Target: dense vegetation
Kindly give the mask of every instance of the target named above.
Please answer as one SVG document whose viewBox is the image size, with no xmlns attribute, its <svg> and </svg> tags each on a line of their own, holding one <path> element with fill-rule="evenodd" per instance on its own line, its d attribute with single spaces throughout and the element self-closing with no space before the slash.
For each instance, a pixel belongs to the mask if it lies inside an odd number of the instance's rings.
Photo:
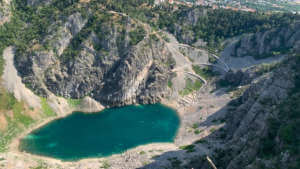
<svg viewBox="0 0 300 169">
<path fill-rule="evenodd" d="M 214 1 L 211 0 L 211 2 L 214 2 L 216 5 L 221 6 L 228 6 L 240 8 L 236 5 L 240 2 L 241 6 L 251 8 L 257 10 L 255 11 L 268 12 L 272 11 L 281 12 L 289 12 L 294 11 L 292 12 L 300 11 L 300 4 L 296 3 L 292 1 L 284 0 L 250 0 L 252 1 L 246 0 L 240 0 L 220 1 Z M 185 1 L 190 2 L 194 2 L 197 0 L 183 0 Z"/>
<path fill-rule="evenodd" d="M 57 0 L 51 5 L 42 8 L 32 7 L 26 5 L 27 1 L 19 0 L 13 0 L 13 6 L 12 11 L 13 15 L 10 22 L 5 24 L 0 27 L 0 52 L 2 56 L 3 49 L 8 46 L 13 45 L 17 48 L 17 53 L 23 53 L 30 48 L 33 44 L 37 44 L 41 43 L 48 30 L 49 25 L 60 19 L 66 19 L 62 16 L 67 16 L 74 12 L 75 10 L 79 10 L 78 8 L 74 8 L 74 1 L 63 1 Z M 0 72 L 4 71 L 3 70 L 3 60 L 0 56 Z M 84 14 L 83 9 L 81 9 Z M 45 45 L 46 49 L 48 47 Z"/>
<path fill-rule="evenodd" d="M 112 1 L 104 0 L 93 0 L 90 6 L 96 6 L 100 4 L 108 10 L 111 10 L 127 14 L 132 17 L 148 23 L 155 29 L 159 28 L 162 29 L 166 29 L 170 32 L 175 34 L 179 41 L 186 43 L 191 43 L 195 42 L 199 39 L 203 39 L 210 46 L 218 46 L 225 39 L 246 33 L 262 31 L 277 27 L 285 26 L 294 22 L 300 19 L 299 15 L 289 13 L 267 14 L 258 12 L 258 13 L 245 12 L 241 11 L 235 11 L 223 9 L 214 10 L 208 7 L 199 7 L 189 8 L 185 6 L 178 6 L 178 10 L 174 6 L 166 5 L 153 7 L 154 0 L 132 0 L 124 1 L 110 0 Z M 194 12 L 198 16 L 193 16 L 197 22 L 193 23 L 187 16 Z"/>
<path fill-rule="evenodd" d="M 36 44 L 42 44 L 41 48 L 48 49 L 50 44 L 41 42 L 49 32 L 48 28 L 53 23 L 59 21 L 63 21 L 74 12 L 79 12 L 84 16 L 89 18 L 89 22 L 85 28 L 73 39 L 70 46 L 64 53 L 64 58 L 73 58 L 83 40 L 87 38 L 91 31 L 95 31 L 100 38 L 104 33 L 99 25 L 109 19 L 109 15 L 106 14 L 99 17 L 95 15 L 88 14 L 89 8 L 91 13 L 103 10 L 111 10 L 127 14 L 132 17 L 148 23 L 155 29 L 159 28 L 167 30 L 176 35 L 179 41 L 186 43 L 193 43 L 200 39 L 206 41 L 210 47 L 218 47 L 224 39 L 250 32 L 254 32 L 266 30 L 275 27 L 284 26 L 300 19 L 298 15 L 290 14 L 272 14 L 254 13 L 226 10 L 222 9 L 216 10 L 206 7 L 202 7 L 188 8 L 180 5 L 178 10 L 169 5 L 153 7 L 154 0 L 130 0 L 124 1 L 110 0 L 94 0 L 89 3 L 82 3 L 78 6 L 78 0 L 54 0 L 50 5 L 34 6 L 28 6 L 26 1 L 20 0 L 13 0 L 13 15 L 10 22 L 0 28 L 0 54 L 6 46 L 12 45 L 16 46 L 17 52 L 22 54 Z M 144 31 L 138 28 L 137 30 L 130 33 L 132 46 L 136 44 L 144 37 Z M 197 17 L 197 22 L 193 23 L 187 16 L 196 10 Z M 0 72 L 2 68 L 3 61 L 0 56 Z M 102 46 L 98 46 L 99 51 Z"/>
<path fill-rule="evenodd" d="M 288 25 L 300 19 L 299 15 L 292 14 L 288 13 L 276 14 L 252 13 L 251 12 L 235 11 L 223 9 L 214 10 L 210 8 L 204 7 L 198 7 L 193 9 L 181 7 L 183 8 L 174 14 L 170 12 L 166 12 L 162 10 L 157 12 L 161 14 L 157 25 L 161 28 L 167 28 L 167 30 L 177 35 L 178 39 L 185 43 L 195 43 L 198 39 L 202 39 L 207 42 L 209 46 L 217 46 L 225 39 L 236 36 L 246 33 L 257 32 L 267 30 L 276 27 L 280 27 Z M 194 17 L 190 22 L 188 18 L 187 20 L 187 15 L 197 11 L 197 15 L 193 16 Z M 193 19 L 199 17 L 196 23 L 193 23 Z"/>
<path fill-rule="evenodd" d="M 213 71 L 211 67 L 207 67 L 207 66 L 203 68 L 197 65 L 193 65 L 192 67 L 195 73 L 199 75 L 207 80 L 211 79 L 213 77 L 217 74 L 214 72 Z"/>
</svg>

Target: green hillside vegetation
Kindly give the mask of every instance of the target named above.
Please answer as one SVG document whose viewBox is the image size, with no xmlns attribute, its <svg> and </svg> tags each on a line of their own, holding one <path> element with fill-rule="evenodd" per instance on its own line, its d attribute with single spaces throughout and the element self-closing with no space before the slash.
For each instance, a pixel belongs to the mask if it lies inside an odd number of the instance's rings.
<svg viewBox="0 0 300 169">
<path fill-rule="evenodd" d="M 0 152 L 6 151 L 7 150 L 7 146 L 14 137 L 26 128 L 30 126 L 31 124 L 35 122 L 35 121 L 32 117 L 27 114 L 28 111 L 31 111 L 26 107 L 25 103 L 17 101 L 15 97 L 11 94 L 7 92 L 0 86 L 0 112 L 3 113 L 6 118 L 7 122 L 7 124 L 1 124 L 5 129 L 0 130 Z M 10 114 L 13 113 L 12 115 Z"/>
<path fill-rule="evenodd" d="M 169 32 L 174 33 L 180 42 L 187 43 L 191 43 L 196 42 L 199 38 L 207 42 L 209 46 L 218 47 L 224 39 L 239 35 L 245 33 L 261 31 L 276 27 L 284 26 L 292 23 L 300 19 L 299 15 L 290 14 L 286 13 L 282 14 L 272 14 L 241 12 L 222 9 L 216 10 L 206 7 L 197 7 L 190 9 L 180 5 L 178 11 L 171 6 L 152 7 L 154 0 L 130 0 L 124 1 L 110 0 L 94 0 L 89 3 L 78 4 L 78 0 L 70 1 L 65 1 L 55 0 L 52 4 L 45 6 L 30 7 L 26 5 L 26 1 L 20 0 L 13 0 L 13 15 L 10 22 L 3 25 L 0 29 L 0 53 L 2 53 L 3 49 L 10 45 L 16 46 L 18 59 L 23 55 L 18 55 L 30 50 L 30 48 L 36 44 L 40 44 L 42 49 L 49 49 L 48 43 L 43 44 L 42 41 L 47 34 L 48 28 L 51 24 L 58 20 L 64 21 L 67 17 L 76 12 L 80 12 L 85 17 L 89 18 L 88 24 L 85 27 L 77 36 L 73 38 L 71 44 L 62 56 L 63 60 L 73 59 L 76 54 L 76 52 L 80 47 L 81 42 L 89 36 L 91 31 L 95 31 L 98 36 L 104 38 L 106 33 L 101 25 L 110 20 L 110 14 L 104 12 L 111 10 L 125 13 L 132 17 L 140 20 L 149 24 L 155 29 L 159 28 L 168 30 Z M 196 23 L 189 23 L 186 19 L 187 14 L 193 10 L 198 10 L 203 12 L 207 11 L 207 14 L 201 16 Z M 131 46 L 136 44 L 144 37 L 144 31 L 138 27 L 137 30 L 130 33 L 131 41 Z M 193 35 L 190 42 L 182 37 L 190 32 L 194 34 Z M 0 56 L 0 70 L 3 70 L 3 60 Z M 176 25 L 180 25 L 180 30 L 176 30 Z M 101 50 L 101 45 L 96 48 Z"/>
<path fill-rule="evenodd" d="M 166 12 L 162 10 L 156 11 L 161 15 L 157 24 L 161 28 L 167 28 L 168 31 L 175 33 L 177 38 L 182 42 L 191 44 L 195 42 L 199 39 L 203 39 L 204 41 L 208 42 L 208 46 L 218 47 L 224 39 L 240 35 L 244 33 L 249 33 L 263 31 L 268 30 L 272 28 L 285 26 L 290 24 L 300 19 L 299 15 L 288 13 L 271 14 L 259 13 L 255 13 L 239 11 L 235 11 L 223 9 L 213 10 L 211 8 L 201 7 L 196 7 L 193 9 L 181 7 L 184 9 L 175 12 L 175 13 L 170 12 Z M 202 13 L 208 13 L 206 14 L 201 14 L 197 21 L 194 25 L 191 23 L 186 23 L 186 14 L 192 10 L 198 10 Z M 189 42 L 182 38 L 182 35 L 186 35 L 191 31 L 195 37 Z M 180 31 L 176 30 L 176 25 L 184 25 Z"/>
</svg>

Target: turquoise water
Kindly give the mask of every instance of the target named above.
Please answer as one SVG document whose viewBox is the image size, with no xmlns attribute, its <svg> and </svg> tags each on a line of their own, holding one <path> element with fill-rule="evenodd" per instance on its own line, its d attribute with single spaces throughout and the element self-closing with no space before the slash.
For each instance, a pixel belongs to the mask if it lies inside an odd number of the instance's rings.
<svg viewBox="0 0 300 169">
<path fill-rule="evenodd" d="M 98 113 L 90 114 L 85 114 L 81 112 L 75 112 L 65 118 L 56 120 L 34 131 L 21 140 L 20 145 L 20 150 L 33 154 L 51 157 L 67 161 L 79 160 L 84 158 L 99 157 L 103 157 L 119 153 L 143 144 L 159 142 L 173 142 L 180 124 L 179 118 L 177 114 L 174 110 L 159 104 L 154 105 L 134 106 L 129 106 L 121 108 L 117 108 L 107 109 Z"/>
</svg>

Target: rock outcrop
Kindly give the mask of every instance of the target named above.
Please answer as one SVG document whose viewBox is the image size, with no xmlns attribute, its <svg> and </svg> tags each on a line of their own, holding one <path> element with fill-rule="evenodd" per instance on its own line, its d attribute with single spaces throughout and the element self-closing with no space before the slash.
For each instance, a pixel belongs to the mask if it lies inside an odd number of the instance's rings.
<svg viewBox="0 0 300 169">
<path fill-rule="evenodd" d="M 296 22 L 296 24 L 286 27 L 273 29 L 268 31 L 255 33 L 256 34 L 250 34 L 242 36 L 237 42 L 232 44 L 234 46 L 232 51 L 230 55 L 239 57 L 248 56 L 252 56 L 256 58 L 262 58 L 274 55 L 280 54 L 284 54 L 292 50 L 299 52 L 300 48 L 300 24 Z"/>
<path fill-rule="evenodd" d="M 45 5 L 49 5 L 53 0 L 27 0 L 27 5 L 32 6 L 43 5 L 41 4 Z"/>
<path fill-rule="evenodd" d="M 11 0 L 4 0 L 0 1 L 0 26 L 4 24 L 4 23 L 9 21 L 11 13 L 10 10 L 10 6 Z"/>
<path fill-rule="evenodd" d="M 76 38 L 83 36 L 82 34 L 88 30 L 90 25 L 85 24 L 89 22 L 76 12 L 68 18 L 65 23 L 58 27 L 55 32 L 51 31 L 45 38 L 43 43 L 48 45 L 48 50 L 33 50 L 16 58 L 16 65 L 25 83 L 33 90 L 40 95 L 46 96 L 51 93 L 68 98 L 82 98 L 86 96 L 90 96 L 105 105 L 110 106 L 118 106 L 138 103 L 142 104 L 159 102 L 161 98 L 167 96 L 167 84 L 169 77 L 169 73 L 173 63 L 171 55 L 166 46 L 164 41 L 158 38 L 153 38 L 154 35 L 149 35 L 149 28 L 144 27 L 127 17 L 116 15 L 111 15 L 110 18 L 118 21 L 113 22 L 98 23 L 98 29 L 90 31 L 82 42 L 75 48 Z M 137 42 L 135 42 L 135 37 L 141 37 L 140 33 L 143 37 Z M 72 50 L 72 54 L 67 53 Z M 144 29 L 144 35 L 141 29 Z"/>
<path fill-rule="evenodd" d="M 210 136 L 215 141 L 219 140 L 221 144 L 217 146 L 215 144 L 214 153 L 210 154 L 218 169 L 238 169 L 242 168 L 249 169 L 256 169 L 263 166 L 267 168 L 290 168 L 287 166 L 293 166 L 297 165 L 296 160 L 297 156 L 291 155 L 289 150 L 283 145 L 282 138 L 272 136 L 272 143 L 270 143 L 270 133 L 277 135 L 279 131 L 274 131 L 274 125 L 277 130 L 287 121 L 287 115 L 280 115 L 282 106 L 291 96 L 291 91 L 295 87 L 295 77 L 299 77 L 299 72 L 295 70 L 295 67 L 299 66 L 299 60 L 297 66 L 296 64 L 294 56 L 288 58 L 278 66 L 275 70 L 265 74 L 252 82 L 249 88 L 245 91 L 241 97 L 231 102 L 226 117 L 226 124 L 223 129 Z M 190 163 L 190 167 L 202 169 L 209 167 L 206 160 L 199 160 L 199 163 Z M 265 154 L 272 149 L 276 149 L 276 153 L 270 156 Z M 290 160 L 290 164 L 286 162 Z M 279 119 L 280 118 L 284 118 L 285 120 Z"/>
</svg>

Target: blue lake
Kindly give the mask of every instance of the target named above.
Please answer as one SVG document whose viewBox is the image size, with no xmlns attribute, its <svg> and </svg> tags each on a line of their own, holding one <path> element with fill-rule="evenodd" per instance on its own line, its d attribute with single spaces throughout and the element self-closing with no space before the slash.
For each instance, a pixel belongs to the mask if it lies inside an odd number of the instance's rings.
<svg viewBox="0 0 300 169">
<path fill-rule="evenodd" d="M 179 118 L 175 110 L 171 109 L 160 104 L 153 105 L 131 106 L 107 109 L 98 113 L 88 114 L 80 112 L 76 112 L 64 118 L 55 120 L 32 132 L 21 140 L 19 150 L 33 154 L 55 158 L 67 161 L 79 160 L 84 158 L 103 157 L 123 152 L 131 148 L 149 143 L 166 142 L 173 142 L 180 124 Z"/>
</svg>

